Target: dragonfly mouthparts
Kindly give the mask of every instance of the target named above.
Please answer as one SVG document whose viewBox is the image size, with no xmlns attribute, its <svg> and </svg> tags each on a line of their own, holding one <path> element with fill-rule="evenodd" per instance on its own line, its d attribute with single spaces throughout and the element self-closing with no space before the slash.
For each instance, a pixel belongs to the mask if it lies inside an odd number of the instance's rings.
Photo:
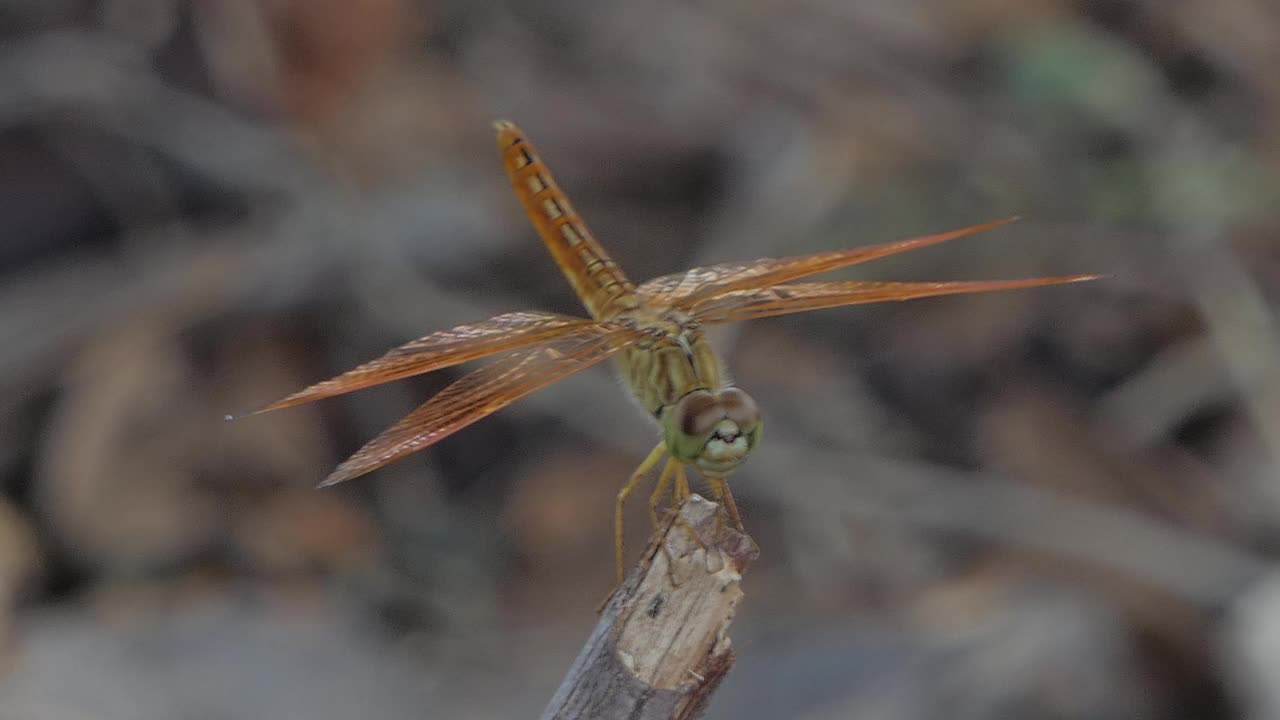
<svg viewBox="0 0 1280 720">
<path fill-rule="evenodd" d="M 729 421 L 724 421 L 712 432 L 712 438 L 719 439 L 728 442 L 732 442 L 742 435 L 742 431 L 736 424 Z M 732 427 L 725 427 L 730 424 Z"/>
</svg>

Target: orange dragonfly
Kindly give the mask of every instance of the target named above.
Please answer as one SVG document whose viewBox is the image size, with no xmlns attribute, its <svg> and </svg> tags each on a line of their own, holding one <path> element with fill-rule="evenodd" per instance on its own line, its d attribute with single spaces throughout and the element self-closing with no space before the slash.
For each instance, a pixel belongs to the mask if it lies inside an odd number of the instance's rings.
<svg viewBox="0 0 1280 720">
<path fill-rule="evenodd" d="M 591 319 L 538 311 L 515 312 L 429 334 L 336 377 L 311 386 L 256 411 L 268 412 L 500 354 L 502 358 L 457 380 L 357 451 L 322 482 L 321 487 L 352 479 L 429 446 L 537 390 L 613 356 L 628 388 L 661 429 L 661 438 L 618 493 L 615 510 L 615 551 L 618 582 L 623 577 L 622 508 L 639 481 L 667 457 L 649 504 L 653 521 L 669 489 L 675 505 L 690 496 L 685 467 L 695 465 L 739 528 L 742 522 L 726 479 L 760 442 L 764 422 L 751 395 L 727 382 L 722 363 L 704 338 L 703 326 L 855 304 L 1052 285 L 1096 278 L 1090 275 L 979 282 L 882 282 L 852 281 L 794 282 L 809 276 L 932 245 L 1006 224 L 1008 219 L 882 245 L 700 267 L 634 285 L 593 237 L 523 132 L 509 121 L 495 123 L 499 151 L 515 192 L 542 240 L 591 315 Z"/>
</svg>

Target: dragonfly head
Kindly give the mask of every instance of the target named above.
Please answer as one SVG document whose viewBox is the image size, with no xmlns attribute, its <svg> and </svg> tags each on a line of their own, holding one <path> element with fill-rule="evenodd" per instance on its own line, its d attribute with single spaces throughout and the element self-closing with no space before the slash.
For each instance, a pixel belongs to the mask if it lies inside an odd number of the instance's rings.
<svg viewBox="0 0 1280 720">
<path fill-rule="evenodd" d="M 741 463 L 758 442 L 762 434 L 763 423 L 754 399 L 744 391 L 734 386 L 717 391 L 697 390 L 688 393 L 663 413 L 662 422 L 666 446 L 673 457 L 682 462 L 694 464 L 704 472 L 719 475 L 728 473 Z"/>
</svg>

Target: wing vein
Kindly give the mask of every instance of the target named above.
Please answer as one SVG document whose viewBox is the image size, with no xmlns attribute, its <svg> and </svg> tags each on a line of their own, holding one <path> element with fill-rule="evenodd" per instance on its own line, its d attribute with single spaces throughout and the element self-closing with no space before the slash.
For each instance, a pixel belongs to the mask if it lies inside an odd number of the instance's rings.
<svg viewBox="0 0 1280 720">
<path fill-rule="evenodd" d="M 694 306 L 690 313 L 700 322 L 711 325 L 856 304 L 907 300 L 927 297 L 1018 289 L 1076 282 L 1097 279 L 1092 275 L 1067 276 L 997 281 L 902 282 L 840 281 L 786 284 L 761 289 L 737 291 L 713 297 Z"/>
<path fill-rule="evenodd" d="M 359 476 L 425 448 L 545 386 L 601 362 L 636 340 L 641 333 L 630 328 L 597 326 L 594 335 L 562 338 L 545 346 L 518 351 L 459 379 L 369 442 L 335 469 L 321 484 L 327 486 Z"/>
<path fill-rule="evenodd" d="M 484 321 L 433 333 L 390 350 L 382 356 L 335 377 L 315 384 L 255 411 L 261 413 L 306 403 L 500 354 L 576 336 L 592 337 L 604 326 L 589 319 L 551 313 L 525 311 L 499 315 Z"/>
<path fill-rule="evenodd" d="M 907 239 L 879 245 L 781 258 L 768 258 L 747 262 L 733 262 L 691 269 L 684 272 L 655 278 L 642 284 L 639 289 L 643 293 L 686 310 L 704 300 L 723 294 L 771 286 L 814 275 L 937 244 L 997 227 L 1015 221 L 1013 217 L 941 233 Z"/>
</svg>

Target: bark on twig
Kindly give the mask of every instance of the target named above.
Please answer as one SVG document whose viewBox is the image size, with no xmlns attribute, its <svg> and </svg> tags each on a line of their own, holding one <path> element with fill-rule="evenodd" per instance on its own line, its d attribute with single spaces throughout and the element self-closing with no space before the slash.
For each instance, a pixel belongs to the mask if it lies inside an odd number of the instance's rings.
<svg viewBox="0 0 1280 720">
<path fill-rule="evenodd" d="M 734 528 L 719 505 L 693 494 L 656 534 L 635 570 L 607 602 L 598 623 L 543 715 L 543 720 L 615 719 L 667 720 L 699 717 L 734 660 L 728 629 L 743 594 L 739 586 L 742 574 L 759 553 L 754 541 Z"/>
</svg>

